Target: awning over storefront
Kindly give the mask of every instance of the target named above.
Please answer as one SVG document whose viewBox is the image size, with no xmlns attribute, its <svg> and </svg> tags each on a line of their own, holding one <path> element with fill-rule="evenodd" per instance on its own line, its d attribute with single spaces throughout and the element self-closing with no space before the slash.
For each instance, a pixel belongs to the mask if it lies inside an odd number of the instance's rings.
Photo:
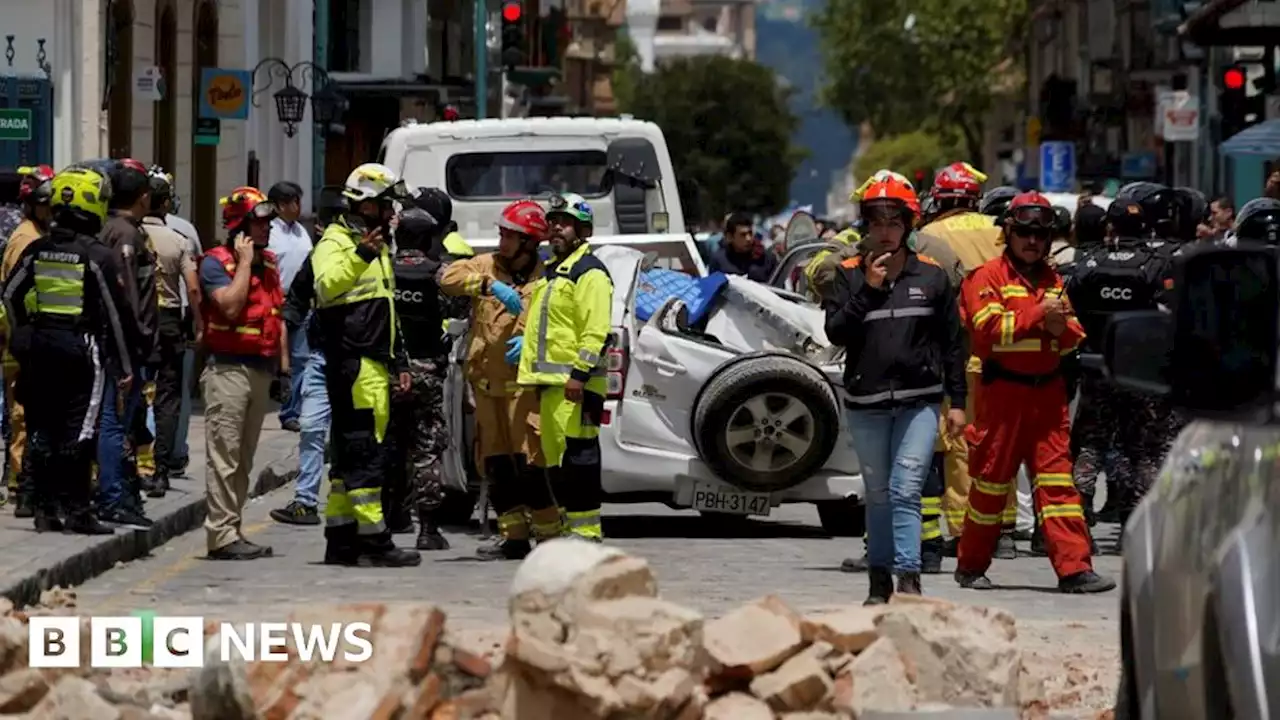
<svg viewBox="0 0 1280 720">
<path fill-rule="evenodd" d="M 1225 141 L 1221 144 L 1219 149 L 1222 154 L 1237 156 L 1241 155 L 1262 156 L 1270 158 L 1280 157 L 1280 119 L 1273 119 L 1258 124 L 1244 130 Z"/>
<path fill-rule="evenodd" d="M 1273 43 L 1280 25 L 1280 7 L 1270 3 L 1256 3 L 1242 10 L 1249 0 L 1209 0 L 1193 12 L 1178 29 L 1178 36 L 1202 46 L 1267 46 Z"/>
</svg>

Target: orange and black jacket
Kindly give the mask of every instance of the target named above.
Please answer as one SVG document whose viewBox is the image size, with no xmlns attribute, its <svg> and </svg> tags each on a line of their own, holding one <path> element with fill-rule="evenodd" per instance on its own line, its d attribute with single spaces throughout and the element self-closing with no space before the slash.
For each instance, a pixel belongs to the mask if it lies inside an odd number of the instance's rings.
<svg viewBox="0 0 1280 720">
<path fill-rule="evenodd" d="M 965 371 L 967 352 L 954 288 L 944 269 L 930 257 L 909 252 L 903 270 L 895 279 L 876 289 L 867 282 L 861 255 L 845 260 L 835 278 L 832 303 L 827 307 L 826 333 L 831 343 L 847 348 L 844 375 L 844 404 L 851 409 L 877 409 L 941 402 L 945 395 L 954 407 L 965 407 L 967 393 Z"/>
</svg>

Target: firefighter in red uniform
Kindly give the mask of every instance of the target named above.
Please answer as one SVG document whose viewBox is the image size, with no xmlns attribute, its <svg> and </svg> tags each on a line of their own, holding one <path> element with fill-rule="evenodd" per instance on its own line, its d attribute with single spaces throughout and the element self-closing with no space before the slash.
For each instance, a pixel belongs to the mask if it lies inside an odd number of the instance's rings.
<svg viewBox="0 0 1280 720">
<path fill-rule="evenodd" d="M 1059 591 L 1070 593 L 1097 593 L 1113 589 L 1116 582 L 1093 571 L 1089 536 L 1079 495 L 1072 482 L 1068 398 L 1059 359 L 1076 348 L 1085 335 L 1065 296 L 1062 279 L 1046 261 L 1055 219 L 1054 209 L 1047 199 L 1035 191 L 1021 194 L 1010 203 L 1004 226 L 1005 253 L 973 270 L 961 285 L 964 316 L 970 320 L 971 352 L 982 361 L 982 387 L 976 403 L 974 423 L 965 430 L 970 448 L 969 468 L 972 479 L 964 530 L 959 543 L 956 581 L 964 588 L 989 589 L 995 587 L 985 575 L 997 544 L 1010 484 L 1024 462 L 1033 478 L 1034 498 L 1049 556 L 1059 579 Z"/>
</svg>

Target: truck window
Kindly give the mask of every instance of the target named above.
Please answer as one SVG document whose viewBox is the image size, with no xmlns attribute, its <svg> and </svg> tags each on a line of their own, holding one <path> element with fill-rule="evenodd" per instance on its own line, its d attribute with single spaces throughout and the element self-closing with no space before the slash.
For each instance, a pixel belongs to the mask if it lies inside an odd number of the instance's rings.
<svg viewBox="0 0 1280 720">
<path fill-rule="evenodd" d="M 605 196 L 610 191 L 605 182 L 608 168 L 606 152 L 593 150 L 567 151 L 522 151 L 460 154 L 451 156 L 446 165 L 447 190 L 453 198 L 474 200 L 525 197 L 552 193 L 576 193 L 588 199 Z"/>
</svg>

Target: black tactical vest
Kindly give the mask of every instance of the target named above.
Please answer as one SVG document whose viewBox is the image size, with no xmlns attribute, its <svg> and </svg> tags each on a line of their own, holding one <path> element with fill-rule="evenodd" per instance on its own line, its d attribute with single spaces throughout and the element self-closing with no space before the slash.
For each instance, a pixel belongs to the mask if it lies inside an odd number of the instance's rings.
<svg viewBox="0 0 1280 720">
<path fill-rule="evenodd" d="M 443 320 L 440 308 L 439 289 L 436 277 L 441 265 L 440 261 L 431 259 L 421 251 L 399 251 L 394 258 L 395 292 L 395 305 L 408 356 L 415 359 L 430 359 L 437 358 L 447 353 L 447 347 L 443 340 Z"/>
<path fill-rule="evenodd" d="M 1122 241 L 1116 248 L 1096 248 L 1077 263 L 1068 286 L 1068 296 L 1087 335 L 1084 349 L 1088 352 L 1100 352 L 1108 319 L 1113 314 L 1119 312 L 1155 309 L 1162 286 L 1164 263 L 1156 250 L 1144 243 Z"/>
</svg>

